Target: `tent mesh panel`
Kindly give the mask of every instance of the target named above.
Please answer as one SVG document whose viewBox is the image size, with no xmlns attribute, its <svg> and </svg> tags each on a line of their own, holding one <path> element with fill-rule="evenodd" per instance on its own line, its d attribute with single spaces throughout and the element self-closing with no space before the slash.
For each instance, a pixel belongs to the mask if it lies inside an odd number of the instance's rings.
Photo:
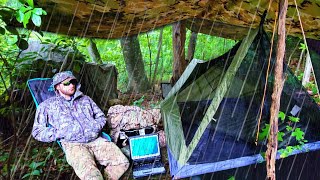
<svg viewBox="0 0 320 180">
<path fill-rule="evenodd" d="M 266 81 L 267 69 L 270 46 L 268 38 L 264 32 L 256 37 L 237 72 L 231 86 L 220 105 L 214 117 L 216 121 L 213 121 L 209 124 L 188 161 L 189 164 L 221 161 L 260 153 L 265 150 L 266 141 L 259 142 L 256 146 L 254 142 L 257 130 L 257 125 L 260 113 L 260 108 L 263 104 L 261 123 L 261 130 L 269 121 L 269 117 L 271 102 L 272 85 L 274 77 L 273 73 L 274 57 L 271 61 L 270 68 L 271 72 L 267 79 L 267 88 L 265 98 L 262 104 L 263 93 Z M 300 118 L 300 122 L 294 125 L 298 127 L 305 132 L 305 137 L 310 143 L 320 139 L 319 128 L 320 124 L 316 117 L 320 117 L 319 107 L 311 98 L 291 71 L 285 65 L 286 80 L 281 98 L 281 105 L 280 110 L 289 115 L 293 107 L 297 106 L 302 109 L 296 116 Z M 185 139 L 185 144 L 188 146 L 195 134 L 207 109 L 211 102 L 209 98 L 198 101 L 194 101 L 178 102 L 182 124 L 183 132 Z M 219 69 L 225 71 L 228 67 L 239 45 L 236 45 L 233 49 L 224 55 L 216 59 L 200 64 L 179 91 L 178 93 L 182 91 L 196 81 L 205 72 L 211 68 Z M 284 135 L 284 141 L 279 142 L 279 149 L 288 145 L 297 145 L 295 139 L 291 137 L 289 132 Z M 279 130 L 284 132 L 287 125 L 287 121 L 283 122 L 279 122 Z M 190 96 L 197 96 L 195 93 Z"/>
</svg>

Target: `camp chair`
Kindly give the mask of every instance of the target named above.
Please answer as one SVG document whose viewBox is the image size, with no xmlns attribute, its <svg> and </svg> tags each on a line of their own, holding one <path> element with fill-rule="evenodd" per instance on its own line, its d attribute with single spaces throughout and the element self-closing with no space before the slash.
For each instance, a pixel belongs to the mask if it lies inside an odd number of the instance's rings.
<svg viewBox="0 0 320 180">
<path fill-rule="evenodd" d="M 36 105 L 36 107 L 38 107 L 40 103 L 49 98 L 55 96 L 54 88 L 52 85 L 52 78 L 33 78 L 35 79 L 30 79 L 27 81 L 27 85 L 29 89 L 34 101 Z M 102 137 L 110 141 L 111 141 L 111 138 L 107 133 L 103 132 L 101 133 L 101 137 Z M 57 142 L 62 149 L 63 149 L 60 142 L 58 140 Z"/>
</svg>

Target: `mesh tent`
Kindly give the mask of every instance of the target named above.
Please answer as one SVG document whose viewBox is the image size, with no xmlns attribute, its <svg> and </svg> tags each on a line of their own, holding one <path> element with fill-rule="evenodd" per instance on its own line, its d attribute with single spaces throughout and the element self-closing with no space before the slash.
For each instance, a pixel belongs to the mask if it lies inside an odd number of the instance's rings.
<svg viewBox="0 0 320 180">
<path fill-rule="evenodd" d="M 262 140 L 255 144 L 259 118 L 261 117 L 260 130 L 266 127 L 269 121 L 273 76 L 274 55 L 273 54 L 269 65 L 269 57 L 271 46 L 267 34 L 260 28 L 249 32 L 246 38 L 233 47 L 229 52 L 215 59 L 208 61 L 194 60 L 190 63 L 181 77 L 172 88 L 161 105 L 161 111 L 164 121 L 167 144 L 168 157 L 171 175 L 175 179 L 215 172 L 224 171 L 231 172 L 231 175 L 240 174 L 240 170 L 228 171 L 242 167 L 246 167 L 246 179 L 264 178 L 254 173 L 250 173 L 250 165 L 257 165 L 264 161 L 261 153 L 266 152 L 266 140 Z M 320 124 L 317 120 L 320 115 L 319 107 L 308 94 L 287 66 L 284 66 L 286 78 L 281 99 L 280 111 L 293 117 L 299 117 L 300 121 L 294 124 L 294 128 L 300 128 L 305 134 L 306 143 L 301 148 L 293 150 L 290 155 L 300 154 L 314 151 L 320 148 L 320 132 L 318 131 Z M 283 137 L 283 141 L 279 142 L 279 150 L 289 145 L 294 146 L 298 143 L 288 131 Z M 288 125 L 286 121 L 279 121 L 279 131 L 284 131 Z M 264 91 L 266 86 L 265 97 Z"/>
</svg>

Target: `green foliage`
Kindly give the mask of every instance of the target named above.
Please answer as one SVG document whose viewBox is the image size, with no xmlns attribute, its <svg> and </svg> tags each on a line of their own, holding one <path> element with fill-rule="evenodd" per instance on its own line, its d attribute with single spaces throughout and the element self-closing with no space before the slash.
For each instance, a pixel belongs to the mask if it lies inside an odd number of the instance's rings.
<svg viewBox="0 0 320 180">
<path fill-rule="evenodd" d="M 311 81 L 307 83 L 304 87 L 308 90 L 309 94 L 318 105 L 320 105 L 320 99 L 319 92 L 316 82 L 313 80 L 311 80 Z M 299 77 L 297 78 L 301 81 L 303 77 L 303 72 L 301 77 Z"/>
<path fill-rule="evenodd" d="M 284 149 L 280 149 L 279 151 L 281 155 L 279 156 L 283 158 L 287 157 L 292 153 L 294 149 L 297 149 L 293 146 L 288 146 Z"/>
<path fill-rule="evenodd" d="M 299 49 L 304 50 L 308 49 L 307 48 L 306 44 L 302 43 L 300 43 Z"/>
<path fill-rule="evenodd" d="M 288 116 L 290 121 L 296 123 L 297 121 L 298 123 L 300 119 L 297 117 L 292 116 Z"/>
<path fill-rule="evenodd" d="M 44 161 L 40 162 L 33 162 L 30 164 L 29 165 L 30 170 L 31 168 L 31 172 L 26 174 L 21 178 L 24 179 L 30 176 L 40 176 L 43 171 L 42 171 L 41 167 L 45 165 L 46 162 Z"/>
<path fill-rule="evenodd" d="M 158 43 L 160 35 L 160 28 L 147 33 L 143 33 L 138 35 L 142 55 L 145 66 L 146 73 L 149 79 L 151 79 L 155 76 L 156 82 L 169 81 L 172 75 L 172 63 L 173 59 L 172 42 L 172 26 L 165 26 L 163 30 L 163 36 L 160 56 L 159 59 L 158 70 L 156 74 L 154 72 L 158 50 Z M 94 39 L 103 62 L 113 64 L 116 66 L 118 73 L 118 89 L 121 91 L 125 91 L 128 83 L 128 77 L 119 39 L 103 40 L 105 39 Z M 198 33 L 198 39 L 194 58 L 206 60 L 212 59 L 223 54 L 233 47 L 236 41 L 211 36 Z M 88 50 L 89 40 L 84 38 L 73 38 L 77 48 L 86 58 L 86 62 L 91 62 L 90 56 Z M 58 35 L 50 35 L 47 39 L 55 39 L 62 38 L 66 41 L 70 41 L 71 37 L 69 37 Z M 187 31 L 187 37 L 185 47 L 189 46 L 188 45 L 191 32 Z M 187 55 L 187 48 L 185 52 Z M 47 36 L 50 33 L 46 33 Z M 45 43 L 48 40 L 44 40 Z"/>
<path fill-rule="evenodd" d="M 319 106 L 320 102 L 320 96 L 316 96 L 318 97 L 313 97 L 315 101 Z"/>
<path fill-rule="evenodd" d="M 283 132 L 278 132 L 277 135 L 277 140 L 280 142 L 284 141 L 283 140 L 283 136 L 286 134 Z"/>
<path fill-rule="evenodd" d="M 0 6 L 4 6 L 7 1 L 8 0 L 0 0 Z"/>
<path fill-rule="evenodd" d="M 234 176 L 230 176 L 232 177 L 228 178 L 228 180 L 235 180 L 235 177 Z"/>
<path fill-rule="evenodd" d="M 23 179 L 24 179 L 31 176 L 40 176 L 43 171 L 43 167 L 44 168 L 46 164 L 48 159 L 52 157 L 53 151 L 51 147 L 48 147 L 46 150 L 47 154 L 48 153 L 45 159 L 42 161 L 33 160 L 34 158 L 35 160 L 38 156 L 39 150 L 35 148 L 32 150 L 33 156 L 32 155 L 32 161 L 28 166 L 30 172 L 25 174 L 22 178 Z"/>
<path fill-rule="evenodd" d="M 1 152 L 0 150 L 0 165 L 3 164 L 4 164 L 4 167 L 0 170 L 0 174 L 3 174 L 1 175 L 6 176 L 8 172 L 7 171 L 8 167 L 7 169 L 7 165 L 6 161 L 7 161 L 9 157 L 9 153 L 7 152 Z"/>
<path fill-rule="evenodd" d="M 133 102 L 134 107 L 135 106 L 142 107 L 142 103 L 144 102 L 145 96 L 142 96 L 141 98 Z"/>
<path fill-rule="evenodd" d="M 305 86 L 306 89 L 310 90 L 312 94 L 310 95 L 314 95 L 318 94 L 318 90 L 315 82 L 313 81 L 309 81 L 311 82 L 308 82 Z"/>
<path fill-rule="evenodd" d="M 270 126 L 269 124 L 265 124 L 265 127 L 263 128 L 262 129 L 259 133 L 258 137 L 258 141 L 262 141 L 266 139 L 268 139 L 270 130 Z M 285 133 L 281 132 L 278 132 L 277 136 L 278 140 L 279 141 L 283 141 L 283 137 Z"/>
<path fill-rule="evenodd" d="M 216 58 L 222 55 L 231 49 L 237 42 L 237 41 L 229 39 L 225 39 L 220 37 L 213 36 L 202 34 L 198 34 L 197 43 L 195 51 L 194 59 L 210 60 Z M 186 39 L 189 39 L 189 37 L 187 36 L 188 38 Z"/>
<path fill-rule="evenodd" d="M 279 117 L 282 122 L 284 121 L 286 116 L 284 112 L 280 111 L 278 115 L 278 119 Z"/>
<path fill-rule="evenodd" d="M 23 179 L 37 179 L 34 177 L 38 176 L 38 177 L 42 176 L 45 169 L 48 165 L 48 163 L 52 163 L 52 161 L 58 162 L 57 161 L 57 159 L 61 159 L 61 155 L 59 155 L 60 149 L 56 150 L 55 151 L 52 147 L 49 147 L 45 148 L 32 148 L 30 151 L 26 152 L 22 152 L 22 153 L 16 150 L 13 152 L 16 156 L 13 156 L 15 164 L 11 164 L 9 168 L 7 166 L 9 156 L 9 152 L 7 152 L 7 149 L 1 149 L 0 152 L 0 166 L 4 167 L 0 170 L 0 174 L 4 177 L 9 173 L 15 172 L 18 170 L 24 174 L 22 178 Z M 68 166 L 64 159 L 64 164 L 55 163 L 60 167 L 64 167 Z M 12 171 L 8 173 L 8 170 Z M 21 158 L 22 156 L 26 158 Z M 62 156 L 63 158 L 63 153 Z"/>
<path fill-rule="evenodd" d="M 300 81 L 302 81 L 304 74 L 305 73 L 301 72 L 299 74 L 298 72 L 297 79 Z"/>
<path fill-rule="evenodd" d="M 280 152 L 280 157 L 284 158 L 290 155 L 294 150 L 298 150 L 308 141 L 304 139 L 304 137 L 305 133 L 299 128 L 295 127 L 294 124 L 299 122 L 300 120 L 298 117 L 288 116 L 283 112 L 280 111 L 278 115 L 279 119 L 284 123 L 287 123 L 285 130 L 277 132 L 278 141 L 281 142 L 283 141 L 283 138 L 286 133 L 290 133 L 291 137 L 295 139 L 298 143 L 298 145 L 292 146 L 287 146 L 283 149 L 278 150 L 279 154 Z M 267 139 L 269 134 L 270 126 L 269 124 L 265 124 L 265 127 L 259 132 L 258 139 L 259 141 L 263 141 Z"/>
<path fill-rule="evenodd" d="M 287 131 L 293 131 L 293 128 L 291 126 L 287 125 L 286 128 Z"/>
<path fill-rule="evenodd" d="M 300 128 L 295 128 L 294 132 L 292 132 L 291 136 L 295 137 L 297 141 L 300 141 L 304 139 L 304 134 L 306 134 L 302 131 L 301 130 Z"/>
<path fill-rule="evenodd" d="M 18 0 L 14 0 L 7 4 L 13 9 L 10 10 L 12 10 L 15 17 L 18 22 L 23 24 L 24 28 L 25 26 L 25 29 L 30 20 L 30 18 L 34 25 L 39 27 L 41 24 L 41 16 L 43 15 L 47 15 L 46 11 L 45 11 L 41 8 L 36 8 L 35 9 L 33 0 L 22 0 L 16 1 Z"/>
<path fill-rule="evenodd" d="M 16 19 L 17 20 L 25 25 L 30 21 L 30 16 L 35 25 L 40 25 L 42 21 L 39 21 L 40 16 L 47 14 L 43 10 L 38 8 L 34 8 L 33 0 L 21 1 L 19 2 L 15 2 L 16 6 L 12 7 L 0 5 L 0 40 L 1 44 L 0 53 L 0 96 L 1 94 L 0 104 L 10 102 L 9 106 L 2 106 L 0 110 L 0 116 L 3 117 L 10 113 L 19 113 L 24 109 L 17 108 L 17 104 L 10 100 L 13 98 L 9 98 L 11 92 L 15 92 L 16 90 L 24 88 L 25 83 L 21 83 L 17 81 L 21 74 L 25 73 L 27 74 L 29 69 L 23 65 L 25 59 L 19 59 L 20 51 L 28 48 L 28 41 L 29 35 L 31 31 L 25 29 L 19 30 L 13 27 L 7 26 L 7 24 Z M 7 155 L 7 152 L 0 150 L 1 158 L 1 164 L 6 161 L 1 172 L 2 177 L 8 176 L 16 169 L 17 165 L 14 166 L 12 161 L 15 155 L 16 151 L 11 151 L 12 153 Z M 39 174 L 35 171 L 30 174 L 33 175 Z M 35 167 L 35 164 L 30 164 L 30 166 Z M 12 133 L 16 134 L 19 132 L 14 132 Z M 12 156 L 13 158 L 7 158 Z"/>
<path fill-rule="evenodd" d="M 41 8 L 35 8 L 34 5 L 33 0 L 20 0 L 19 2 L 11 3 L 13 7 L 4 6 L 0 6 L 0 34 L 3 35 L 9 36 L 9 40 L 10 38 L 19 48 L 23 50 L 28 48 L 28 43 L 26 39 L 27 35 L 19 33 L 16 29 L 6 25 L 11 21 L 12 21 L 12 15 L 19 22 L 23 24 L 25 28 L 29 22 L 31 17 L 31 20 L 35 26 L 40 26 L 41 24 L 41 16 L 48 14 Z"/>
<path fill-rule="evenodd" d="M 260 131 L 258 136 L 258 140 L 261 141 L 268 138 L 270 127 L 270 125 L 269 124 L 265 124 L 265 127 Z"/>
<path fill-rule="evenodd" d="M 41 24 L 41 15 L 45 15 L 48 13 L 41 8 L 34 8 L 31 6 L 26 6 L 28 7 L 22 6 L 18 11 L 16 15 L 16 18 L 18 22 L 23 23 L 24 27 L 26 28 L 26 27 L 29 22 L 30 19 L 30 17 L 34 25 L 39 27 Z"/>
</svg>

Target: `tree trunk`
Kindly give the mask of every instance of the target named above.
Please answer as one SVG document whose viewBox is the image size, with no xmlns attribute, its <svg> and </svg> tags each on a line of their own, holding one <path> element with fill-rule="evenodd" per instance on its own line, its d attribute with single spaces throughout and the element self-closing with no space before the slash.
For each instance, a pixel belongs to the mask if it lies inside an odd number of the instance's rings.
<svg viewBox="0 0 320 180">
<path fill-rule="evenodd" d="M 186 36 L 186 30 L 184 24 L 179 21 L 173 25 L 173 56 L 174 54 L 173 61 L 173 75 L 171 79 L 171 83 L 172 85 L 176 83 L 176 82 L 180 77 L 185 69 L 187 64 L 185 60 L 185 51 L 184 47 Z"/>
<path fill-rule="evenodd" d="M 101 57 L 98 50 L 95 42 L 90 38 L 89 41 L 90 42 L 88 47 L 88 51 L 91 58 L 92 62 L 94 62 L 98 64 L 103 64 L 102 59 L 101 61 Z"/>
<path fill-rule="evenodd" d="M 278 37 L 277 54 L 274 73 L 275 77 L 273 90 L 272 97 L 272 102 L 270 112 L 270 130 L 269 134 L 266 155 L 267 180 L 276 180 L 275 170 L 276 156 L 278 145 L 277 132 L 278 134 L 278 116 L 280 104 L 280 99 L 283 87 L 284 82 L 283 69 L 283 63 L 285 52 L 285 25 L 286 15 L 288 4 L 288 0 L 280 0 L 279 5 L 279 12 Z"/>
<path fill-rule="evenodd" d="M 156 58 L 155 62 L 155 66 L 153 76 L 151 83 L 152 87 L 154 85 L 156 80 L 156 76 L 158 72 L 158 69 L 160 56 L 162 45 L 162 43 L 163 27 L 160 31 L 158 43 L 158 49 Z"/>
<path fill-rule="evenodd" d="M 193 61 L 191 60 L 193 59 L 196 45 L 197 37 L 198 33 L 194 32 L 193 31 L 190 37 L 188 49 L 187 62 Z"/>
<path fill-rule="evenodd" d="M 150 85 L 147 77 L 145 72 L 143 58 L 142 60 L 142 55 L 139 42 L 137 36 L 133 36 L 131 37 L 127 37 L 121 38 L 121 45 L 123 53 L 129 80 L 127 90 L 129 92 L 134 92 L 138 93 L 145 92 L 150 89 Z"/>
</svg>

